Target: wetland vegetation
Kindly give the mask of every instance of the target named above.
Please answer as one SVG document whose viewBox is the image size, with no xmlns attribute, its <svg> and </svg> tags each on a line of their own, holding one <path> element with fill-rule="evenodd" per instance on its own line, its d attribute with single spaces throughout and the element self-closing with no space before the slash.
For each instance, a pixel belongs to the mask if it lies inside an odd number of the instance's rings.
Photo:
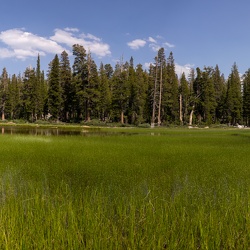
<svg viewBox="0 0 250 250">
<path fill-rule="evenodd" d="M 178 128 L 174 129 L 102 128 L 104 134 L 88 132 L 89 136 L 78 136 L 71 134 L 60 136 L 9 134 L 0 134 L 0 249 L 7 249 L 248 249 L 250 244 L 250 166 L 249 162 L 250 138 L 249 130 L 227 129 L 203 129 L 191 130 Z"/>
</svg>

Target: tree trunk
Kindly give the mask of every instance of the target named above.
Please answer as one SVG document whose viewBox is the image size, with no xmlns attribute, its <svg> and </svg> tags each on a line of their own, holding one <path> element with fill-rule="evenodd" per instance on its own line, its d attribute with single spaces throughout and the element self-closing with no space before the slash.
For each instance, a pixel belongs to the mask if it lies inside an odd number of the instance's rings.
<svg viewBox="0 0 250 250">
<path fill-rule="evenodd" d="M 185 104 L 185 109 L 183 117 L 185 124 L 187 122 L 188 108 L 187 104 Z"/>
<path fill-rule="evenodd" d="M 122 109 L 120 116 L 120 120 L 121 124 L 124 124 L 124 111 Z"/>
<path fill-rule="evenodd" d="M 5 100 L 2 105 L 2 119 L 4 122 L 5 118 Z"/>
<path fill-rule="evenodd" d="M 162 91 L 162 65 L 161 63 L 161 67 L 160 70 L 161 68 L 160 75 L 160 82 L 159 95 L 158 110 L 158 126 L 162 125 L 161 124 L 161 107 Z"/>
<path fill-rule="evenodd" d="M 89 122 L 90 120 L 90 116 L 89 103 L 89 99 L 87 99 L 85 103 L 85 121 Z"/>
<path fill-rule="evenodd" d="M 152 113 L 151 124 L 151 128 L 153 128 L 155 124 L 155 118 L 156 106 L 156 102 L 157 86 L 157 71 L 158 63 L 157 65 L 158 58 L 156 58 L 156 72 L 154 88 L 153 103 Z"/>
<path fill-rule="evenodd" d="M 2 119 L 4 122 L 5 118 L 5 114 L 3 110 L 2 112 Z"/>
<path fill-rule="evenodd" d="M 180 94 L 180 108 L 179 106 L 180 112 L 179 110 L 180 118 L 180 124 L 183 125 L 183 111 L 182 113 L 183 108 L 182 105 L 183 107 L 182 102 L 182 94 Z"/>
<path fill-rule="evenodd" d="M 192 123 L 194 110 L 195 104 L 194 106 L 193 104 L 192 109 L 190 113 L 189 122 L 189 126 L 192 126 Z"/>
</svg>

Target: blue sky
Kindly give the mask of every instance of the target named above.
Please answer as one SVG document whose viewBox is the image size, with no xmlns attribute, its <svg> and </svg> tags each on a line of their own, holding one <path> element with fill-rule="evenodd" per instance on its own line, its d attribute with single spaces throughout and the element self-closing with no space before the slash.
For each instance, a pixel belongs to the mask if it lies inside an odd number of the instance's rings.
<svg viewBox="0 0 250 250">
<path fill-rule="evenodd" d="M 175 60 L 177 73 L 188 72 L 190 68 L 218 65 L 227 78 L 235 61 L 242 75 L 250 66 L 250 33 L 249 29 L 250 23 L 250 0 L 212 0 L 208 1 L 200 0 L 150 0 L 128 0 L 124 1 L 118 0 L 93 0 L 89 1 L 79 0 L 46 0 L 40 1 L 22 0 L 10 0 L 1 2 L 0 29 L 0 70 L 5 66 L 9 74 L 23 73 L 26 67 L 31 66 L 35 67 L 38 53 L 41 58 L 41 68 L 47 72 L 49 62 L 53 59 L 57 52 L 58 56 L 65 49 L 70 55 L 73 43 L 82 44 L 86 50 L 90 51 L 98 67 L 101 61 L 105 64 L 109 63 L 113 65 L 123 57 L 123 61 L 128 61 L 133 55 L 135 65 L 140 63 L 146 68 L 149 63 L 153 62 L 159 48 L 164 47 L 167 58 L 171 50 Z M 72 64 L 74 57 L 70 56 Z"/>
</svg>

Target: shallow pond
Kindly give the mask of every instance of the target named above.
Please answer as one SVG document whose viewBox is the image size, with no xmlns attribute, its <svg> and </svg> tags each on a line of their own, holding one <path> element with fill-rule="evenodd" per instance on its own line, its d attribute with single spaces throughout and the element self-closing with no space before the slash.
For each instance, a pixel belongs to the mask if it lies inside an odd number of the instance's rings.
<svg viewBox="0 0 250 250">
<path fill-rule="evenodd" d="M 125 136 L 139 134 L 138 131 L 134 132 L 130 131 L 131 130 L 126 129 L 123 131 L 114 129 L 114 128 L 109 129 L 105 129 L 90 127 L 57 127 L 44 127 L 18 126 L 0 126 L 0 134 L 5 135 L 3 134 L 14 135 L 27 135 L 48 136 L 98 136 L 119 135 L 127 135 Z"/>
<path fill-rule="evenodd" d="M 1 134 L 10 134 L 35 135 L 51 136 L 76 135 L 86 136 L 88 134 L 101 134 L 105 133 L 100 131 L 100 129 L 96 128 L 95 129 L 91 128 L 92 129 L 84 128 L 74 128 L 76 129 L 70 128 L 65 128 L 51 127 L 47 128 L 41 127 L 32 127 L 12 126 L 2 126 L 0 132 L 1 130 Z"/>
</svg>

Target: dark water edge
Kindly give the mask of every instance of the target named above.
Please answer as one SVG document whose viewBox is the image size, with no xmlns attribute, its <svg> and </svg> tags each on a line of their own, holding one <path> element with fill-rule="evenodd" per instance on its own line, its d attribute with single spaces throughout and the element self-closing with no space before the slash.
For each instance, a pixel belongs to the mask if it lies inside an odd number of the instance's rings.
<svg viewBox="0 0 250 250">
<path fill-rule="evenodd" d="M 19 127 L 13 126 L 2 126 L 0 132 L 3 136 L 4 134 L 13 135 L 28 135 L 47 136 L 63 136 L 68 135 L 81 136 L 85 136 L 88 134 L 99 134 L 103 133 L 98 128 L 94 129 L 90 129 L 84 128 L 80 129 L 76 129 L 68 128 L 70 129 L 64 128 L 52 127 L 48 128 L 38 127 L 25 127 L 17 126 Z"/>
<path fill-rule="evenodd" d="M 112 129 L 109 131 L 105 130 L 104 132 L 101 128 L 86 127 L 80 128 L 50 127 L 41 127 L 9 126 L 0 126 L 0 134 L 5 135 L 23 135 L 44 136 L 85 136 L 83 137 L 90 136 L 99 136 L 120 135 L 134 135 L 139 133 L 129 133 L 127 130 L 126 132 L 116 131 Z"/>
</svg>

